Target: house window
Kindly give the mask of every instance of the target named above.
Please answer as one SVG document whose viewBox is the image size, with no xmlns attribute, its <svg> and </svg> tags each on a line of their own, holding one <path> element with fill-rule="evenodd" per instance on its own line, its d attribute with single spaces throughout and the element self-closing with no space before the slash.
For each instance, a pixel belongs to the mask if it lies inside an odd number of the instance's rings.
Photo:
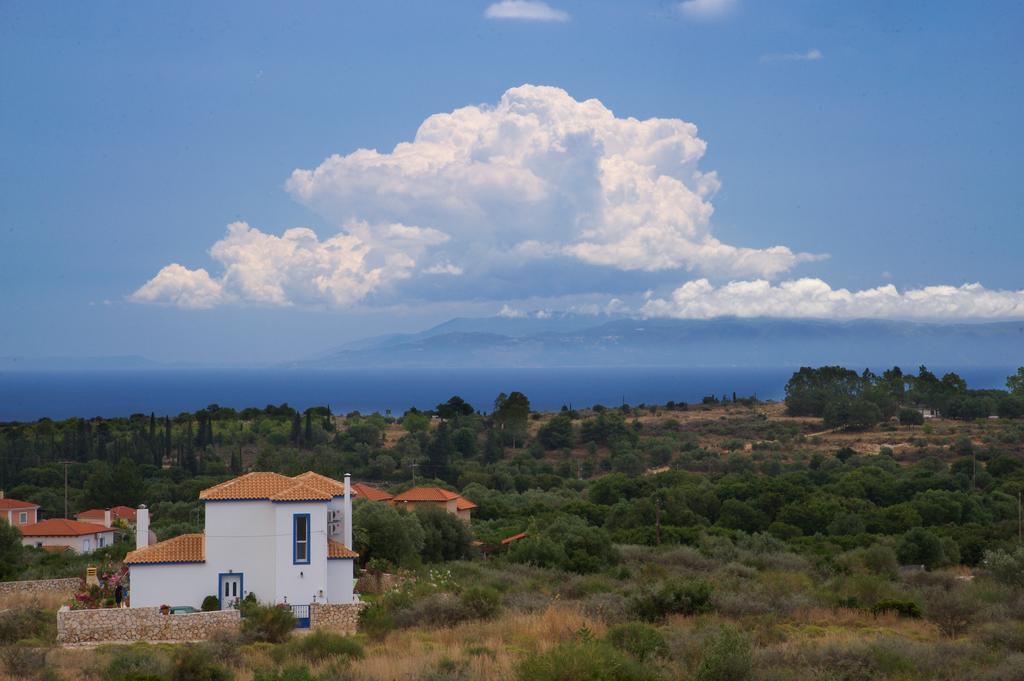
<svg viewBox="0 0 1024 681">
<path fill-rule="evenodd" d="M 26 524 L 28 521 L 28 513 L 26 512 L 20 512 L 19 515 L 19 523 L 22 524 Z"/>
<path fill-rule="evenodd" d="M 98 541 L 98 547 L 102 549 L 105 545 L 105 537 L 102 535 L 100 535 Z"/>
<path fill-rule="evenodd" d="M 310 564 L 310 514 L 295 514 L 293 517 L 293 564 Z"/>
</svg>

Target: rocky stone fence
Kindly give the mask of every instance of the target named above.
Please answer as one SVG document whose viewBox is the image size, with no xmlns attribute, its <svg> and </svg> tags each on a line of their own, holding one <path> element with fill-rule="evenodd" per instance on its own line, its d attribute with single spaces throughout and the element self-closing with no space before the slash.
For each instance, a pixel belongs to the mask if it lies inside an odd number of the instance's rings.
<svg viewBox="0 0 1024 681">
<path fill-rule="evenodd" d="M 57 614 L 57 642 L 63 644 L 139 641 L 160 642 L 181 642 L 205 640 L 218 630 L 238 630 L 240 626 L 240 613 L 236 610 L 161 615 L 159 608 L 118 608 L 71 610 L 64 607 Z"/>
<path fill-rule="evenodd" d="M 0 595 L 16 594 L 20 593 L 27 594 L 39 594 L 46 593 L 65 594 L 72 595 L 79 589 L 82 581 L 79 577 L 67 578 L 24 581 L 8 581 L 0 582 Z"/>
<path fill-rule="evenodd" d="M 359 602 L 348 604 L 328 604 L 318 603 L 310 604 L 310 629 L 324 629 L 345 635 L 352 635 L 356 633 L 360 614 L 367 604 Z"/>
<path fill-rule="evenodd" d="M 357 581 L 356 588 L 357 592 L 367 594 L 381 594 L 399 587 L 409 580 L 407 577 L 398 574 L 374 572 L 364 572 Z"/>
</svg>

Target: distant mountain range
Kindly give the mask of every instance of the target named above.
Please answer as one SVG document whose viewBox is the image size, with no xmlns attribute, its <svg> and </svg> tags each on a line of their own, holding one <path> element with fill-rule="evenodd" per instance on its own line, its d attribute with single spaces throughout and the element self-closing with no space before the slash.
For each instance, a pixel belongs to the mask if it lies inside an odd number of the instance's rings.
<svg viewBox="0 0 1024 681">
<path fill-rule="evenodd" d="M 614 318 L 558 313 L 521 317 L 457 318 L 419 333 L 380 336 L 347 343 L 319 355 L 287 364 L 306 368 L 437 367 L 674 366 L 686 367 L 839 365 L 880 368 L 896 365 L 914 369 L 920 364 L 951 367 L 1024 365 L 1024 322 L 969 324 L 938 324 L 876 320 L 841 321 L 776 319 L 771 318 L 690 320 Z"/>
</svg>

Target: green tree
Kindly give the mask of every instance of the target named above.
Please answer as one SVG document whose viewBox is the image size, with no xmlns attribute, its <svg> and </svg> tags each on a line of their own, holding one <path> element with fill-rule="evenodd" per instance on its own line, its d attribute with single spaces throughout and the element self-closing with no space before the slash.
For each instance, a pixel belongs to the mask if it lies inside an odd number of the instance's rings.
<svg viewBox="0 0 1024 681">
<path fill-rule="evenodd" d="M 1009 391 L 1014 395 L 1024 397 L 1024 367 L 1020 367 L 1015 374 L 1007 378 L 1006 384 Z"/>
<path fill-rule="evenodd" d="M 529 399 L 521 392 L 514 391 L 509 394 L 501 393 L 495 401 L 493 419 L 504 436 L 506 441 L 511 443 L 513 449 L 524 440 L 527 432 L 527 426 L 530 410 Z"/>
<path fill-rule="evenodd" d="M 370 560 L 381 559 L 400 566 L 412 566 L 417 564 L 425 540 L 423 528 L 415 515 L 400 511 L 384 503 L 372 502 L 359 502 L 353 511 L 353 520 L 356 548 L 364 564 Z"/>
<path fill-rule="evenodd" d="M 0 519 L 0 579 L 7 580 L 15 578 L 18 574 L 21 568 L 23 550 L 21 533 L 17 528 Z"/>
<path fill-rule="evenodd" d="M 467 556 L 471 536 L 466 523 L 442 508 L 434 506 L 425 506 L 417 509 L 416 514 L 423 531 L 424 540 L 421 554 L 425 562 L 439 562 L 462 559 Z"/>
<path fill-rule="evenodd" d="M 541 427 L 538 433 L 538 439 L 545 449 L 550 450 L 570 448 L 574 442 L 572 419 L 567 413 L 562 413 L 557 416 Z"/>
</svg>

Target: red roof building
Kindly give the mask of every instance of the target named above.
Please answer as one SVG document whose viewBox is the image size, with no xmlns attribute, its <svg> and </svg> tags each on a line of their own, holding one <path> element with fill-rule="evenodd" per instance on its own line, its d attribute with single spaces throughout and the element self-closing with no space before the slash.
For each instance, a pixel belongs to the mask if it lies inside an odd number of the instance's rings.
<svg viewBox="0 0 1024 681">
<path fill-rule="evenodd" d="M 106 527 L 111 527 L 114 521 L 119 520 L 123 520 L 130 524 L 134 524 L 136 520 L 136 509 L 122 505 L 120 506 L 115 506 L 109 509 L 90 509 L 76 514 L 75 518 L 81 522 L 96 524 Z"/>
<path fill-rule="evenodd" d="M 21 532 L 23 545 L 41 548 L 56 546 L 65 546 L 78 553 L 90 553 L 96 549 L 111 545 L 114 539 L 114 531 L 95 523 L 88 523 L 60 518 L 53 518 L 36 523 L 19 527 Z"/>
<path fill-rule="evenodd" d="M 373 501 L 390 501 L 393 497 L 391 494 L 365 483 L 352 483 L 352 491 L 358 496 Z"/>
<path fill-rule="evenodd" d="M 31 524 L 38 522 L 38 513 L 39 505 L 28 502 L 15 499 L 5 498 L 0 492 L 0 520 L 4 520 L 9 524 L 18 527 Z"/>
<path fill-rule="evenodd" d="M 478 506 L 457 493 L 438 487 L 414 487 L 393 497 L 390 502 L 393 506 L 402 506 L 412 510 L 421 505 L 442 507 L 448 512 L 467 522 L 471 520 L 471 511 Z"/>
</svg>

